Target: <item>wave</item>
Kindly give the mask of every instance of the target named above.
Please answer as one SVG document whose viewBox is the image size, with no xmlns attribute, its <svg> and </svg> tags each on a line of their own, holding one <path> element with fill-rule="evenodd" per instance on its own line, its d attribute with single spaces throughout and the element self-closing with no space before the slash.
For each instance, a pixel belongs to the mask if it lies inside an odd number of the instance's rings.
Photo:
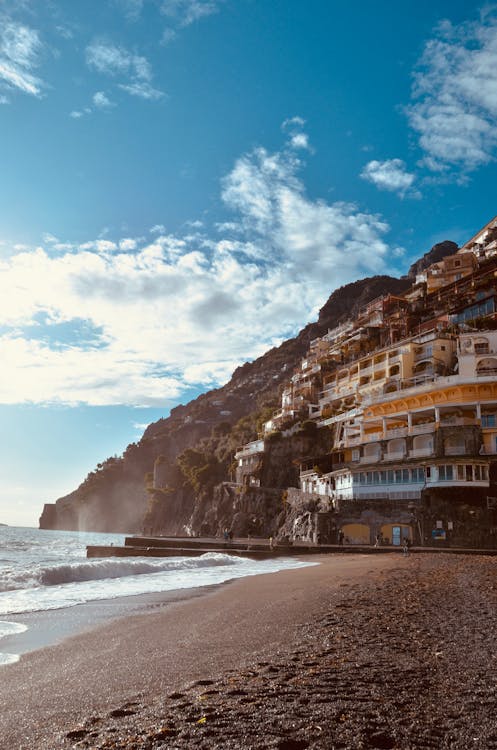
<svg viewBox="0 0 497 750">
<path fill-rule="evenodd" d="M 6 621 L 0 621 L 0 638 L 10 635 L 21 633 L 27 631 L 27 626 L 23 624 Z"/>
<path fill-rule="evenodd" d="M 210 567 L 227 566 L 240 564 L 243 559 L 218 553 L 207 553 L 197 558 L 170 558 L 158 560 L 154 560 L 139 558 L 107 558 L 89 561 L 50 565 L 28 570 L 5 570 L 0 573 L 0 591 L 9 591 L 30 588 L 56 586 L 71 583 L 85 582 L 178 571 L 191 571 Z"/>
</svg>

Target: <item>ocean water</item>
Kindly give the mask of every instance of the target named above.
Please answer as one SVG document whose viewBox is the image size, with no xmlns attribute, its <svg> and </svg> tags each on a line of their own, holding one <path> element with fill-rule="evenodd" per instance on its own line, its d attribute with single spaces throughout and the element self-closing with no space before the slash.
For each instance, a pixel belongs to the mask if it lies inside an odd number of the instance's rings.
<svg viewBox="0 0 497 750">
<path fill-rule="evenodd" d="M 208 553 L 199 557 L 143 558 L 116 558 L 86 559 L 86 545 L 123 545 L 124 535 L 51 531 L 24 528 L 0 527 L 0 665 L 16 661 L 18 656 L 12 653 L 2 653 L 2 639 L 24 632 L 28 626 L 18 621 L 19 615 L 47 610 L 57 610 L 97 600 L 105 600 L 134 595 L 200 587 L 224 582 L 231 579 L 309 565 L 292 558 L 280 558 L 264 561 L 256 561 L 218 553 Z M 9 615 L 16 615 L 16 621 L 9 620 Z"/>
</svg>

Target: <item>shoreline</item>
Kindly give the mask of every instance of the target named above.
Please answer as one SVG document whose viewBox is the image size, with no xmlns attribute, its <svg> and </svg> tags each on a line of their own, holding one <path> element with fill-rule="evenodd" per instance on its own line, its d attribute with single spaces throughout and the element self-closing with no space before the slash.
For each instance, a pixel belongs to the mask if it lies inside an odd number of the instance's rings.
<svg viewBox="0 0 497 750">
<path fill-rule="evenodd" d="M 196 598 L 174 602 L 155 612 L 119 619 L 30 654 L 17 663 L 3 668 L 0 686 L 0 748 L 66 750 L 73 747 L 95 750 L 151 750 L 173 748 L 311 750 L 388 748 L 400 750 L 465 750 L 469 747 L 497 748 L 495 663 L 497 649 L 493 631 L 497 614 L 497 558 L 439 555 L 323 556 L 321 565 L 234 580 Z"/>
<path fill-rule="evenodd" d="M 146 615 L 175 603 L 198 597 L 212 589 L 226 585 L 236 578 L 224 582 L 195 587 L 93 600 L 79 603 L 72 606 L 10 614 L 0 616 L 0 621 L 25 625 L 27 629 L 21 632 L 10 634 L 0 638 L 0 653 L 12 654 L 21 657 L 41 649 L 59 645 L 65 640 L 91 631 L 102 626 L 130 617 Z"/>
<path fill-rule="evenodd" d="M 91 599 L 71 605 L 0 615 L 0 622 L 24 626 L 24 630 L 7 634 L 0 637 L 0 655 L 13 656 L 12 660 L 0 663 L 0 669 L 8 664 L 15 663 L 24 655 L 42 648 L 57 645 L 64 640 L 117 620 L 161 610 L 173 603 L 187 600 L 206 594 L 210 591 L 238 580 L 261 575 L 270 575 L 279 570 L 269 570 L 240 576 L 236 575 L 208 583 L 162 590 L 122 595 L 98 599 Z M 317 565 L 317 560 L 300 556 L 297 561 L 308 567 Z M 298 570 L 299 567 L 284 567 L 280 570 Z"/>
<path fill-rule="evenodd" d="M 390 555 L 378 557 L 344 555 L 339 557 L 314 556 L 308 561 L 322 564 L 232 580 L 229 584 L 217 586 L 197 597 L 160 603 L 159 610 L 117 619 L 66 639 L 55 645 L 25 654 L 19 662 L 3 666 L 0 684 L 0 734 L 6 747 L 48 749 L 67 746 L 59 739 L 54 742 L 54 734 L 81 721 L 82 715 L 108 713 L 117 705 L 143 699 L 155 701 L 166 691 L 178 690 L 187 682 L 205 678 L 224 667 L 235 665 L 262 653 L 276 651 L 295 638 L 295 628 L 320 610 L 323 597 L 354 580 L 381 575 L 398 565 L 401 559 Z"/>
</svg>

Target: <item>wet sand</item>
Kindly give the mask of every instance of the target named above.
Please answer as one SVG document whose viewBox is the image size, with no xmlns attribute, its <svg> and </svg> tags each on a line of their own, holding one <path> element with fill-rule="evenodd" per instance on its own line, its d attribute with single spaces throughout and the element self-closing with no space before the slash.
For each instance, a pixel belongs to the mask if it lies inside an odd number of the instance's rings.
<svg viewBox="0 0 497 750">
<path fill-rule="evenodd" d="M 337 556 L 320 558 L 322 565 L 239 580 L 191 599 L 159 606 L 157 611 L 118 620 L 45 649 L 26 655 L 19 663 L 1 668 L 0 693 L 0 748 L 44 750 L 69 747 L 125 750 L 154 750 L 160 748 L 278 748 L 282 750 L 305 748 L 497 748 L 497 686 L 496 682 L 497 558 L 438 555 Z"/>
</svg>

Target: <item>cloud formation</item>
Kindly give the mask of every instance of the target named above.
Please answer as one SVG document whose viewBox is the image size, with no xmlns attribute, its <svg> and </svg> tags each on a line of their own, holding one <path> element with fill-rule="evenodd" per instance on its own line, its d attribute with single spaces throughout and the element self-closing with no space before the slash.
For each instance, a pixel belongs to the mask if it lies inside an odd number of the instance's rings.
<svg viewBox="0 0 497 750">
<path fill-rule="evenodd" d="M 389 227 L 378 216 L 359 210 L 354 204 L 310 200 L 298 173 L 302 165 L 290 136 L 284 147 L 274 154 L 260 147 L 240 157 L 222 183 L 222 197 L 238 231 L 212 235 L 200 225 L 182 235 L 168 234 L 157 224 L 147 238 L 97 239 L 65 249 L 56 236 L 47 234 L 42 248 L 20 249 L 0 264 L 0 354 L 3 365 L 0 374 L 0 403 L 51 402 L 101 404 L 162 405 L 190 386 L 209 387 L 223 383 L 239 363 L 259 355 L 299 329 L 307 320 L 312 319 L 334 288 L 366 274 L 388 270 L 389 248 L 383 238 Z M 85 336 L 81 335 L 81 320 L 85 326 Z"/>
<path fill-rule="evenodd" d="M 184 27 L 188 26 L 202 18 L 216 13 L 219 9 L 222 0 L 162 0 L 161 7 L 161 12 L 166 16 L 170 18 L 180 27 Z"/>
<path fill-rule="evenodd" d="M 156 100 L 163 97 L 165 93 L 152 86 L 152 70 L 149 61 L 143 56 L 132 53 L 125 48 L 105 39 L 95 39 L 86 49 L 86 61 L 89 68 L 101 74 L 115 78 L 126 79 L 117 84 L 120 89 L 131 95 L 150 100 Z"/>
<path fill-rule="evenodd" d="M 419 197 L 419 193 L 412 190 L 413 185 L 415 181 L 415 175 L 407 171 L 406 165 L 404 161 L 397 158 L 381 161 L 377 160 L 373 160 L 367 163 L 360 175 L 361 178 L 373 184 L 380 189 L 398 193 L 402 197 L 409 195 Z"/>
<path fill-rule="evenodd" d="M 39 57 L 42 47 L 38 32 L 30 27 L 0 18 L 2 22 L 0 30 L 0 81 L 5 88 L 19 91 L 37 97 L 42 96 L 43 81 L 33 73 L 39 62 Z"/>
<path fill-rule="evenodd" d="M 495 12 L 484 13 L 479 21 L 453 25 L 446 20 L 437 27 L 436 36 L 427 43 L 414 77 L 413 102 L 407 111 L 410 126 L 419 135 L 419 144 L 423 152 L 423 165 L 434 172 L 446 172 L 455 168 L 466 174 L 495 159 L 497 144 L 497 19 Z"/>
</svg>

